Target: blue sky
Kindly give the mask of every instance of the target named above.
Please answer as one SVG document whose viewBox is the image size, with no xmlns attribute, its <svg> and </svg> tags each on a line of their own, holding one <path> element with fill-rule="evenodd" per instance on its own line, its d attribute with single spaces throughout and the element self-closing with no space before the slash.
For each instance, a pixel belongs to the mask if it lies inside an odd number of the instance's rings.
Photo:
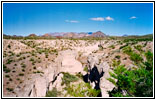
<svg viewBox="0 0 156 100">
<path fill-rule="evenodd" d="M 143 35 L 153 33 L 153 4 L 151 3 L 3 3 L 3 32 L 4 34 L 13 35 L 21 35 L 25 36 L 34 33 L 38 35 L 39 35 L 50 32 L 90 32 L 101 31 L 108 35 L 125 35 L 123 34 L 132 35 Z"/>
</svg>

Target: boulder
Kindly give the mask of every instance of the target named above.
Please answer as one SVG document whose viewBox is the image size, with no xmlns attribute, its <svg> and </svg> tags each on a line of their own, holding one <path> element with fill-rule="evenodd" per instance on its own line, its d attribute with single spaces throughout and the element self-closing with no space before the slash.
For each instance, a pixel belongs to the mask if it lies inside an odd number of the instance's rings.
<svg viewBox="0 0 156 100">
<path fill-rule="evenodd" d="M 115 87 L 114 84 L 112 84 L 109 80 L 108 82 L 107 78 L 110 78 L 109 72 L 111 71 L 110 68 L 110 67 L 107 62 L 104 62 L 100 64 L 99 67 L 101 67 L 104 73 L 102 77 L 100 79 L 100 86 L 102 97 L 109 97 L 108 91 L 110 91 Z M 100 69 L 100 71 L 101 71 L 101 70 Z"/>
<path fill-rule="evenodd" d="M 36 80 L 32 90 L 32 94 L 30 96 L 40 97 L 44 97 L 46 95 L 47 87 L 47 82 L 45 78 L 43 77 L 41 77 L 37 79 Z"/>
</svg>

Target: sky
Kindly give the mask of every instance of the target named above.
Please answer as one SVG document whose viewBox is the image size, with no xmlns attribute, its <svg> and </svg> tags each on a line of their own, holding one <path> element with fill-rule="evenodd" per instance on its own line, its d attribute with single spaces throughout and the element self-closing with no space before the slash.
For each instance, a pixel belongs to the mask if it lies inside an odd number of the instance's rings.
<svg viewBox="0 0 156 100">
<path fill-rule="evenodd" d="M 130 35 L 142 35 L 149 34 L 153 33 L 153 4 L 151 3 L 3 3 L 3 33 L 9 35 L 19 35 L 26 36 L 32 33 L 34 33 L 38 35 L 42 35 L 46 33 L 53 32 L 92 32 L 101 31 L 108 35 L 111 35 L 120 36 L 125 34 Z"/>
</svg>

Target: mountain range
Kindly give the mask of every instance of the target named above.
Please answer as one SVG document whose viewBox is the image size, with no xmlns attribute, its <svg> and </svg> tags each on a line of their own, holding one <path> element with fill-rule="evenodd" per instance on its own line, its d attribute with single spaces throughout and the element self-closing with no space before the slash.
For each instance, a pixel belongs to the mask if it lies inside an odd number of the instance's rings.
<svg viewBox="0 0 156 100">
<path fill-rule="evenodd" d="M 44 37 L 58 37 L 71 38 L 77 38 L 90 37 L 103 37 L 107 36 L 107 35 L 100 31 L 95 32 L 91 33 L 93 32 L 82 32 L 78 33 L 74 32 L 55 32 L 53 33 L 49 32 L 51 33 L 46 33 L 43 35 L 41 36 Z"/>
</svg>

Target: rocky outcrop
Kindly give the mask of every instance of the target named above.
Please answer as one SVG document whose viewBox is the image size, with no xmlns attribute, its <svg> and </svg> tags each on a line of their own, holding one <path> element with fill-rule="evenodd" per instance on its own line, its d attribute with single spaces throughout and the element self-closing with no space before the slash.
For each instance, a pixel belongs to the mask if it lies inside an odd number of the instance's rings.
<svg viewBox="0 0 156 100">
<path fill-rule="evenodd" d="M 106 79 L 109 78 L 110 78 L 109 72 L 111 72 L 110 67 L 107 62 L 104 62 L 99 65 L 100 66 L 101 66 L 104 73 L 104 74 L 100 79 L 100 84 L 99 82 L 100 86 L 102 97 L 109 97 L 108 91 L 110 91 L 115 87 L 111 82 Z"/>
<path fill-rule="evenodd" d="M 61 63 L 61 67 L 60 72 L 69 72 L 71 74 L 75 74 L 79 72 L 83 71 L 83 68 L 81 63 L 77 60 L 76 61 L 77 52 L 70 50 L 66 50 L 61 52 L 60 53 L 58 59 Z"/>
<path fill-rule="evenodd" d="M 93 88 L 98 89 L 102 90 L 101 91 L 101 96 L 104 97 L 109 97 L 108 91 L 111 91 L 114 87 L 114 85 L 106 79 L 110 77 L 109 72 L 111 71 L 110 67 L 107 62 L 100 62 L 100 60 L 99 60 L 102 55 L 102 53 L 100 57 L 100 55 L 93 54 L 95 55 L 91 55 L 88 57 L 89 69 L 89 73 L 87 74 L 88 78 L 86 78 L 88 82 L 90 82 Z"/>
<path fill-rule="evenodd" d="M 42 77 L 40 77 L 36 79 L 32 90 L 29 92 L 31 92 L 30 96 L 35 97 L 44 97 L 46 95 L 47 87 L 47 82 L 46 78 Z"/>
</svg>

